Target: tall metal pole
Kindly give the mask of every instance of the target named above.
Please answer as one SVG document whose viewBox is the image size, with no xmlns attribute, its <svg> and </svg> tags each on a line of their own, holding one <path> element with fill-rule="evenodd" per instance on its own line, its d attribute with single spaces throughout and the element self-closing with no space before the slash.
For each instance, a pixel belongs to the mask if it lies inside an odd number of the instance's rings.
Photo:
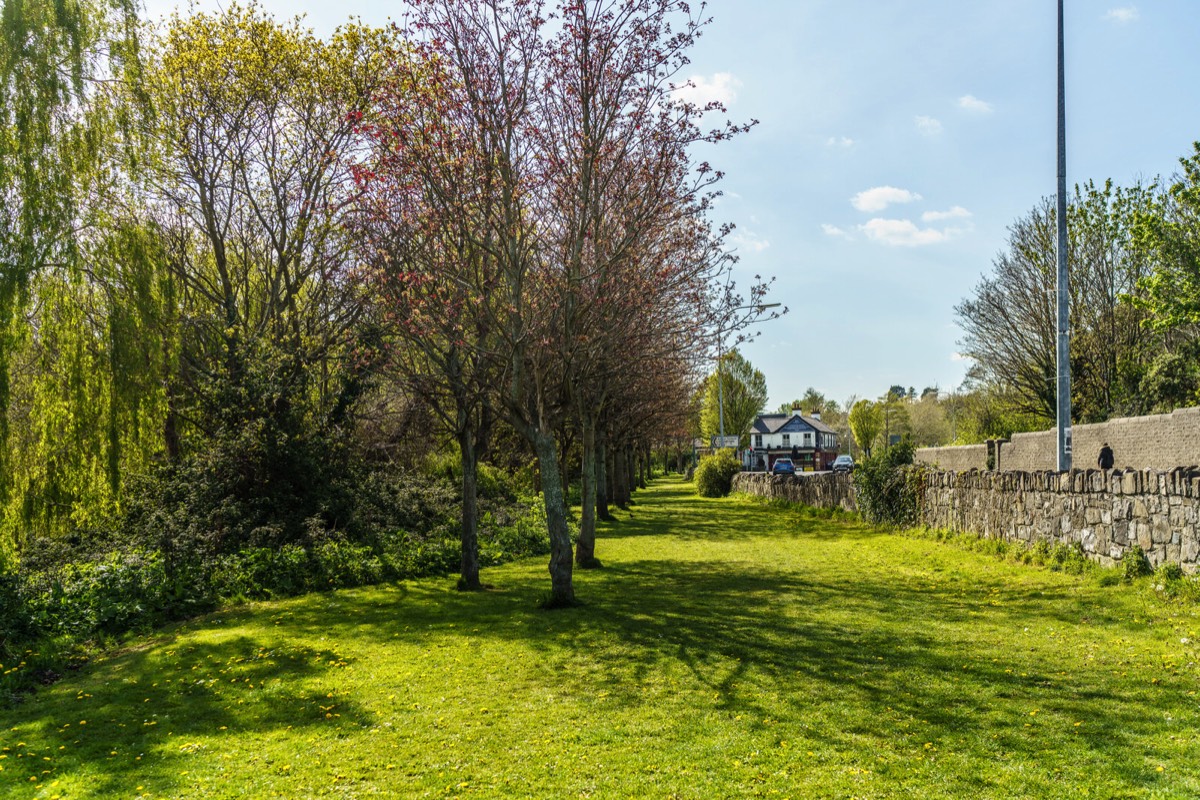
<svg viewBox="0 0 1200 800">
<path fill-rule="evenodd" d="M 723 415 L 723 384 L 722 367 L 723 355 L 722 351 L 723 347 L 723 331 L 718 328 L 718 368 L 717 372 L 718 382 L 719 437 L 719 449 L 725 449 L 725 443 L 724 424 Z"/>
<path fill-rule="evenodd" d="M 1071 380 L 1069 354 L 1069 294 L 1065 113 L 1064 20 L 1064 0 L 1058 0 L 1057 179 L 1057 405 L 1057 432 L 1058 450 L 1057 467 L 1059 471 L 1071 470 Z"/>
</svg>

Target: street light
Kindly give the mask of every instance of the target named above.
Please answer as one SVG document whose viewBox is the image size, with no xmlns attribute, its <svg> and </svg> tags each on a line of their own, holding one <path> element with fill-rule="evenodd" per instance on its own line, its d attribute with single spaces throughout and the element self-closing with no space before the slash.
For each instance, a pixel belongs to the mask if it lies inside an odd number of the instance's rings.
<svg viewBox="0 0 1200 800">
<path fill-rule="evenodd" d="M 1071 376 L 1069 356 L 1069 288 L 1066 171 L 1065 94 L 1063 0 L 1058 1 L 1057 145 L 1057 345 L 1056 349 L 1057 365 L 1057 470 L 1070 471 L 1072 462 L 1071 443 Z"/>
<path fill-rule="evenodd" d="M 736 311 L 754 309 L 760 313 L 766 309 L 779 307 L 782 303 L 769 303 L 767 304 L 753 304 L 731 308 L 722 318 L 717 330 L 718 336 L 718 369 L 717 373 L 718 381 L 719 434 L 720 448 L 725 449 L 725 435 L 723 413 L 723 377 L 722 373 L 723 349 L 723 325 L 730 315 Z"/>
</svg>

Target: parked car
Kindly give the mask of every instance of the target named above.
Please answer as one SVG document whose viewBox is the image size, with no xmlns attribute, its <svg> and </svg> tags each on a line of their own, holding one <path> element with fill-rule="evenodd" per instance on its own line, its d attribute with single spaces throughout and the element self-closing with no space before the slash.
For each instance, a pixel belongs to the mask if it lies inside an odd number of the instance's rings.
<svg viewBox="0 0 1200 800">
<path fill-rule="evenodd" d="M 772 473 L 776 475 L 785 474 L 794 474 L 796 470 L 791 458 L 779 458 L 774 463 L 772 467 Z"/>
<path fill-rule="evenodd" d="M 840 472 L 851 473 L 855 468 L 855 463 L 853 458 L 849 455 L 839 455 L 834 461 L 831 466 L 832 471 L 836 473 Z"/>
</svg>

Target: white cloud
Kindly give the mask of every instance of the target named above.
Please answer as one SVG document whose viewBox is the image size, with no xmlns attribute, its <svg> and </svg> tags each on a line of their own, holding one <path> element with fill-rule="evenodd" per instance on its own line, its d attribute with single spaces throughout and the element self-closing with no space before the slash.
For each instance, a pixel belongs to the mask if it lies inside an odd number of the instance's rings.
<svg viewBox="0 0 1200 800">
<path fill-rule="evenodd" d="M 929 136 L 935 136 L 940 135 L 943 131 L 943 124 L 938 120 L 928 116 L 915 116 L 915 123 L 918 130 L 922 135 Z"/>
<path fill-rule="evenodd" d="M 756 253 L 760 253 L 769 248 L 770 244 L 768 240 L 760 238 L 753 233 L 748 231 L 744 232 L 739 231 L 733 234 L 729 240 L 734 246 L 745 251 Z"/>
<path fill-rule="evenodd" d="M 1111 8 L 1105 15 L 1105 19 L 1120 24 L 1128 24 L 1136 21 L 1141 17 L 1138 9 L 1134 6 Z"/>
<path fill-rule="evenodd" d="M 853 238 L 849 232 L 839 227 L 824 222 L 821 227 L 824 233 L 829 236 L 837 238 L 842 238 L 851 241 Z"/>
<path fill-rule="evenodd" d="M 675 88 L 674 93 L 677 98 L 685 101 L 694 103 L 702 107 L 710 102 L 718 102 L 727 106 L 732 104 L 737 98 L 737 91 L 743 86 L 742 82 L 729 72 L 717 72 L 710 78 L 700 75 L 691 76 L 686 83 Z"/>
<path fill-rule="evenodd" d="M 855 141 L 848 137 L 843 136 L 839 137 L 830 137 L 826 142 L 827 147 L 834 147 L 844 149 L 850 149 L 855 143 Z"/>
<path fill-rule="evenodd" d="M 945 211 L 930 211 L 922 214 L 922 220 L 925 222 L 933 222 L 951 219 L 967 218 L 972 216 L 971 212 L 960 206 L 955 206 L 950 209 Z"/>
<path fill-rule="evenodd" d="M 903 203 L 908 203 L 922 199 L 920 195 L 907 190 L 889 186 L 873 187 L 859 193 L 851 199 L 851 203 L 857 210 L 865 212 L 875 212 L 883 210 L 892 204 Z"/>
<path fill-rule="evenodd" d="M 921 228 L 909 219 L 894 219 L 874 218 L 859 227 L 869 239 L 891 246 L 914 247 L 938 244 L 946 241 L 962 231 L 954 228 L 939 229 L 935 228 Z"/>
<path fill-rule="evenodd" d="M 972 112 L 985 114 L 992 113 L 994 109 L 991 104 L 969 94 L 960 98 L 958 102 L 959 107 L 965 110 Z"/>
</svg>

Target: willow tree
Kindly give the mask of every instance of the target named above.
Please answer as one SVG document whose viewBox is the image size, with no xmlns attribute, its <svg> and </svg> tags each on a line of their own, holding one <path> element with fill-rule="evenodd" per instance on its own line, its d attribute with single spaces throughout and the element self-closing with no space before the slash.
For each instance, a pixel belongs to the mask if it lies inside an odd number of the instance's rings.
<svg viewBox="0 0 1200 800">
<path fill-rule="evenodd" d="M 70 525 L 92 525 L 116 500 L 125 453 L 138 452 L 149 414 L 143 414 L 146 387 L 120 363 L 137 345 L 137 305 L 146 298 L 111 292 L 114 270 L 130 275 L 143 271 L 145 250 L 110 213 L 110 200 L 135 157 L 137 108 L 117 101 L 123 87 L 136 86 L 140 73 L 138 29 L 133 3 L 54 3 L 41 0 L 5 0 L 0 18 L 0 510 L 0 557 L 30 533 L 46 533 Z"/>
</svg>

